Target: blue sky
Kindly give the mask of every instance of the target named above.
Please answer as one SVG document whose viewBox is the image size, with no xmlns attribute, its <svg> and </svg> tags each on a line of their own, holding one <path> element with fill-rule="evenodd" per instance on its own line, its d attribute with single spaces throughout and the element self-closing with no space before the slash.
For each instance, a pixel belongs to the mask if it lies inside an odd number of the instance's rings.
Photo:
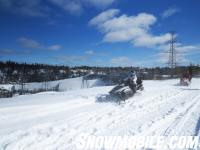
<svg viewBox="0 0 200 150">
<path fill-rule="evenodd" d="M 177 58 L 177 62 L 181 65 L 187 65 L 191 63 L 200 64 L 200 18 L 200 1 L 196 0 L 153 0 L 149 1 L 141 0 L 53 0 L 0 0 L 0 60 L 11 60 L 21 62 L 57 64 L 61 64 L 73 66 L 78 65 L 103 66 L 139 66 L 143 67 L 162 66 L 166 66 L 168 58 L 165 52 L 169 49 L 168 42 L 170 38 L 169 31 L 176 31 L 176 36 L 177 40 L 176 49 L 178 51 Z"/>
</svg>

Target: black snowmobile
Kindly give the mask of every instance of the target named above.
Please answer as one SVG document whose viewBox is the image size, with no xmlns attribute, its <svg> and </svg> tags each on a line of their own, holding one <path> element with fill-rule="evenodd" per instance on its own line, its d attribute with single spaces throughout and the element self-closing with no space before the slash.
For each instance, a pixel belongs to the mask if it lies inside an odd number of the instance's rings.
<svg viewBox="0 0 200 150">
<path fill-rule="evenodd" d="M 119 105 L 121 101 L 124 101 L 133 96 L 137 91 L 137 90 L 141 90 L 145 89 L 143 87 L 142 80 L 138 78 L 136 82 L 136 83 L 132 80 L 131 82 L 129 79 L 124 82 L 117 85 L 109 92 L 109 95 L 102 95 L 98 97 L 97 96 L 97 101 L 99 102 L 114 101 L 119 103 Z"/>
</svg>

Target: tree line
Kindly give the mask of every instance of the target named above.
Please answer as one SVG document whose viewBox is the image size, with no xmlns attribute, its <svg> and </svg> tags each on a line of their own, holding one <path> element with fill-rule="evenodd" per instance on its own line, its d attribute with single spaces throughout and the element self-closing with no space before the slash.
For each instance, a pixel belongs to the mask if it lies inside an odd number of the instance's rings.
<svg viewBox="0 0 200 150">
<path fill-rule="evenodd" d="M 200 75 L 200 66 L 198 65 L 191 64 L 190 66 L 179 66 L 175 68 L 172 70 L 168 67 L 154 67 L 150 68 L 128 67 L 100 67 L 82 66 L 68 67 L 70 66 L 59 65 L 37 64 L 38 63 L 31 64 L 23 63 L 19 63 L 11 61 L 5 61 L 7 62 L 0 61 L 0 84 L 17 83 L 39 82 L 42 82 L 51 81 L 65 79 L 75 77 L 83 76 L 88 74 L 109 75 L 113 76 L 121 74 L 126 74 L 132 71 L 134 71 L 140 74 L 143 79 L 153 79 L 156 77 L 154 76 L 171 75 L 173 71 L 174 76 L 179 76 L 183 73 L 190 69 L 191 71 L 192 69 L 193 76 Z"/>
<path fill-rule="evenodd" d="M 0 61 L 0 83 L 4 83 L 5 84 L 13 82 L 14 83 L 36 82 L 40 82 L 57 80 L 62 79 L 69 78 L 70 72 L 70 68 L 67 66 L 48 65 L 44 64 L 34 64 L 20 63 L 9 61 L 4 62 Z"/>
</svg>

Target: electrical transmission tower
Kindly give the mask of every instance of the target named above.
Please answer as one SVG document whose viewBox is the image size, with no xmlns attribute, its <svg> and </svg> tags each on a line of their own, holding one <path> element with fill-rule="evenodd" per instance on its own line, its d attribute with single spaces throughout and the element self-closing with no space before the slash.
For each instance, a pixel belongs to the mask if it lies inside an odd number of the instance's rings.
<svg viewBox="0 0 200 150">
<path fill-rule="evenodd" d="M 176 61 L 176 52 L 175 47 L 176 39 L 175 32 L 170 32 L 171 36 L 169 43 L 170 47 L 169 51 L 167 52 L 169 55 L 169 59 L 168 64 L 170 69 L 171 67 L 171 76 L 172 78 L 175 73 L 175 69 L 177 64 Z"/>
</svg>

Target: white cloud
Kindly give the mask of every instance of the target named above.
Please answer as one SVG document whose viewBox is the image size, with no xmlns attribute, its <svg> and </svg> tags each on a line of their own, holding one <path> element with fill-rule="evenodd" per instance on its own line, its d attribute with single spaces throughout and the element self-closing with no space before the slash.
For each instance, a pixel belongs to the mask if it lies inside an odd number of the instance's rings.
<svg viewBox="0 0 200 150">
<path fill-rule="evenodd" d="M 167 42 L 167 40 L 168 42 L 170 38 L 170 34 L 168 33 L 163 35 L 158 36 L 154 36 L 149 34 L 147 34 L 143 36 L 141 36 L 133 40 L 133 44 L 136 46 L 141 46 L 146 45 L 147 47 L 151 47 L 155 45 L 159 45 Z"/>
<path fill-rule="evenodd" d="M 108 6 L 115 2 L 117 0 L 83 0 L 81 1 L 86 1 L 93 5 L 97 7 L 102 7 L 100 8 L 104 7 L 103 8 Z"/>
<path fill-rule="evenodd" d="M 175 49 L 176 61 L 178 65 L 181 65 L 190 63 L 192 60 L 189 59 L 188 56 L 196 54 L 199 54 L 200 52 L 200 46 L 198 45 L 184 45 L 181 43 L 176 43 L 175 45 Z M 155 56 L 157 57 L 159 62 L 165 63 L 169 62 L 169 55 L 168 51 L 169 53 L 170 45 L 168 44 L 164 44 L 166 45 L 162 45 L 157 49 L 164 51 Z"/>
<path fill-rule="evenodd" d="M 63 47 L 60 45 L 52 45 L 46 48 L 53 51 L 55 51 L 59 50 Z"/>
<path fill-rule="evenodd" d="M 53 45 L 47 46 L 42 45 L 42 44 L 35 40 L 23 37 L 22 37 L 17 40 L 20 44 L 21 46 L 25 48 L 36 49 L 40 49 L 53 51 L 60 50 L 62 46 L 57 44 Z"/>
<path fill-rule="evenodd" d="M 37 48 L 41 48 L 42 47 L 40 43 L 34 40 L 22 37 L 23 38 L 19 38 L 18 41 L 21 45 L 22 46 L 26 48 L 30 48 L 34 49 Z"/>
<path fill-rule="evenodd" d="M 115 0 L 48 0 L 53 4 L 54 4 L 67 11 L 68 12 L 72 13 L 73 14 L 80 14 L 84 9 L 85 8 L 89 6 L 94 6 L 96 8 L 104 8 L 112 4 Z"/>
<path fill-rule="evenodd" d="M 94 53 L 94 51 L 92 50 L 87 50 L 89 51 L 85 51 L 85 54 L 89 55 L 93 55 Z"/>
<path fill-rule="evenodd" d="M 100 14 L 92 19 L 89 23 L 91 25 L 99 25 L 97 24 L 102 23 L 112 18 L 117 15 L 120 11 L 117 9 L 110 9 L 110 10 L 100 13 Z"/>
<path fill-rule="evenodd" d="M 186 53 L 184 54 L 188 53 L 195 52 L 200 52 L 200 45 L 185 45 L 181 43 L 175 43 L 175 49 L 177 53 Z M 169 51 L 170 47 L 170 45 L 168 44 L 164 44 L 166 45 L 160 45 L 158 48 L 158 49 L 166 52 Z"/>
<path fill-rule="evenodd" d="M 176 49 L 179 53 L 183 52 L 181 53 L 188 53 L 196 51 L 200 52 L 200 46 L 198 45 L 186 45 L 178 44 L 177 46 L 176 44 Z"/>
<path fill-rule="evenodd" d="M 151 47 L 163 44 L 169 40 L 170 38 L 169 34 L 165 34 L 156 36 L 157 35 L 150 34 L 150 29 L 151 25 L 155 24 L 156 20 L 157 20 L 155 16 L 151 14 L 143 13 L 141 13 L 135 16 L 130 16 L 124 15 L 126 14 L 116 17 L 119 12 L 119 10 L 115 10 L 115 13 L 111 13 L 109 12 L 114 12 L 112 9 L 104 12 L 93 18 L 89 23 L 90 24 L 97 27 L 104 35 L 103 40 L 105 42 L 131 42 L 135 46 Z M 103 18 L 104 19 L 99 19 L 99 18 Z M 108 15 L 105 14 L 110 14 Z M 100 16 L 105 16 L 103 17 Z"/>
<path fill-rule="evenodd" d="M 99 24 L 99 26 L 103 28 L 106 31 L 114 31 L 130 29 L 135 28 L 143 29 L 147 29 L 153 24 L 156 22 L 156 17 L 151 14 L 143 13 L 141 13 L 135 16 L 132 16 L 122 15 L 118 17 L 114 17 L 111 19 L 106 20 L 103 24 Z"/>
<path fill-rule="evenodd" d="M 124 56 L 120 56 L 118 57 L 113 58 L 110 60 L 110 64 L 114 66 L 121 66 L 123 67 L 130 66 L 128 67 L 133 66 L 141 66 L 139 67 L 144 66 L 149 66 L 147 67 L 154 66 L 156 63 L 157 65 L 157 63 L 156 59 L 149 58 L 145 57 L 144 59 L 132 58 Z"/>
<path fill-rule="evenodd" d="M 64 6 L 64 9 L 70 12 L 71 13 L 78 13 L 78 14 L 82 12 L 83 10 L 83 9 L 80 3 L 75 2 L 71 1 L 72 2 L 68 2 L 68 4 Z"/>
<path fill-rule="evenodd" d="M 112 58 L 110 61 L 111 64 L 115 66 L 132 66 L 133 64 L 132 60 L 130 58 L 123 56 L 119 56 L 121 57 Z"/>
<path fill-rule="evenodd" d="M 161 14 L 162 18 L 167 18 L 175 14 L 176 13 L 180 12 L 180 9 L 176 7 L 171 7 L 166 10 Z"/>
<path fill-rule="evenodd" d="M 47 15 L 49 11 L 49 7 L 42 4 L 41 0 L 0 0 L 0 8 L 3 10 L 8 11 L 15 14 L 18 14 L 26 16 L 37 17 L 43 17 L 47 16 Z"/>
<path fill-rule="evenodd" d="M 145 34 L 144 30 L 143 30 L 139 28 L 130 28 L 126 29 L 120 30 L 111 31 L 106 33 L 103 39 L 104 42 L 122 42 L 131 41 L 135 39 L 144 34 Z"/>
<path fill-rule="evenodd" d="M 57 5 L 59 7 L 60 7 L 66 11 L 72 13 L 72 14 L 76 13 L 74 14 L 79 14 L 81 13 L 83 9 L 82 4 L 80 0 L 49 0 L 52 4 Z"/>
<path fill-rule="evenodd" d="M 157 55 L 156 56 L 157 63 L 158 62 L 165 64 L 168 64 L 169 62 L 169 54 L 167 53 L 160 53 Z M 175 58 L 175 63 L 176 61 L 177 65 L 181 65 L 189 62 L 190 61 L 186 58 L 187 56 L 187 55 L 183 53 L 181 54 L 177 54 Z"/>
<path fill-rule="evenodd" d="M 117 0 L 46 0 L 45 2 L 42 0 L 0 0 L 0 9 L 7 12 L 15 14 L 19 14 L 23 16 L 36 17 L 45 17 L 52 16 L 54 12 L 57 17 L 58 10 L 55 11 L 55 6 L 60 7 L 58 8 L 64 10 L 67 12 L 73 14 L 81 14 L 82 11 L 84 11 L 84 9 L 90 7 L 101 8 L 105 8 L 115 2 Z"/>
</svg>

